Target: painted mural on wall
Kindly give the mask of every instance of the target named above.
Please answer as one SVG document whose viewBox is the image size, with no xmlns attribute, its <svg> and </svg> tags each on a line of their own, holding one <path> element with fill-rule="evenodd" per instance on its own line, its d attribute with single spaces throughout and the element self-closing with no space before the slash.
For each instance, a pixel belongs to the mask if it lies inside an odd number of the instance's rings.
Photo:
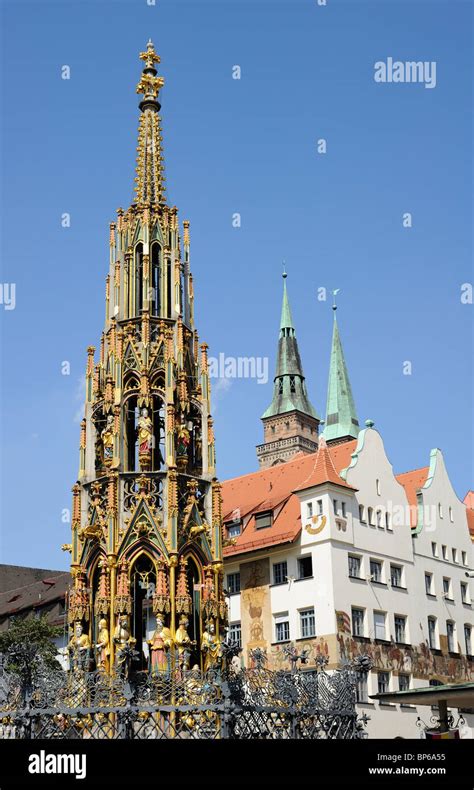
<svg viewBox="0 0 474 790">
<path fill-rule="evenodd" d="M 244 563 L 240 566 L 241 580 L 241 615 L 242 641 L 247 647 L 247 665 L 249 662 L 249 652 L 256 648 L 267 649 L 271 636 L 271 613 L 269 587 L 270 583 L 270 568 L 268 558 L 251 562 Z"/>
<path fill-rule="evenodd" d="M 403 646 L 393 643 L 386 644 L 355 637 L 350 632 L 350 617 L 344 612 L 336 612 L 338 628 L 337 638 L 339 653 L 339 661 L 351 660 L 360 655 L 368 655 L 372 660 L 374 670 L 385 670 L 412 674 L 415 678 L 426 679 L 438 679 L 443 682 L 468 681 L 474 679 L 474 661 L 468 659 L 465 655 L 454 656 L 448 653 L 433 653 L 426 643 Z"/>
<path fill-rule="evenodd" d="M 318 636 L 312 639 L 302 639 L 283 644 L 271 645 L 268 655 L 268 667 L 274 670 L 288 670 L 290 667 L 290 662 L 288 656 L 285 652 L 285 648 L 290 644 L 301 654 L 303 651 L 307 651 L 307 662 L 305 666 L 308 670 L 316 667 L 316 659 L 320 656 L 325 656 L 328 660 L 328 669 L 336 665 L 337 649 L 337 643 L 334 635 Z"/>
</svg>

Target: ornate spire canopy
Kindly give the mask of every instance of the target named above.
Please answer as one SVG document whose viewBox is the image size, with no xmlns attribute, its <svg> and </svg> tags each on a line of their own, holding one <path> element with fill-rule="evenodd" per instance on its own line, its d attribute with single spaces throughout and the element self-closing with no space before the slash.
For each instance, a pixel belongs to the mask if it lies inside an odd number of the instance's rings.
<svg viewBox="0 0 474 790">
<path fill-rule="evenodd" d="M 326 415 L 326 421 L 323 435 L 326 441 L 340 441 L 350 438 L 357 438 L 359 431 L 359 425 L 350 383 L 348 371 L 346 365 L 336 317 L 337 306 L 334 299 L 333 308 L 334 320 L 330 363 Z"/>
<path fill-rule="evenodd" d="M 159 114 L 161 106 L 158 100 L 159 93 L 164 84 L 164 78 L 158 77 L 155 67 L 155 63 L 160 63 L 160 58 L 155 51 L 153 44 L 149 39 L 146 52 L 140 53 L 140 59 L 144 61 L 145 65 L 136 91 L 144 97 L 139 105 L 142 114 L 139 122 L 135 187 L 136 196 L 135 201 L 138 205 L 149 204 L 164 204 L 166 200 L 165 195 L 165 182 L 162 149 L 161 118 Z"/>
</svg>

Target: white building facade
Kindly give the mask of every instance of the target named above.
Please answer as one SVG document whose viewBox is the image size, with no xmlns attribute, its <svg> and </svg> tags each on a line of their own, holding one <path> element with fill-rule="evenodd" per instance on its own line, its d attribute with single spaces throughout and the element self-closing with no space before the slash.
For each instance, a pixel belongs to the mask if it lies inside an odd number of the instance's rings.
<svg viewBox="0 0 474 790">
<path fill-rule="evenodd" d="M 359 655 L 369 654 L 373 668 L 358 690 L 358 710 L 369 715 L 368 736 L 418 738 L 424 729 L 417 725 L 418 716 L 427 724 L 432 714 L 430 708 L 384 703 L 371 699 L 372 694 L 474 680 L 472 583 L 473 545 L 469 530 L 467 508 L 452 489 L 440 449 L 431 452 L 429 467 L 396 477 L 388 458 L 380 435 L 369 420 L 357 438 L 328 447 L 323 439 L 317 452 L 223 484 L 227 545 L 224 552 L 231 635 L 242 640 L 244 662 L 248 664 L 252 647 L 265 648 L 271 668 L 288 668 L 285 644 L 309 651 L 308 670 L 314 668 L 318 653 L 327 656 L 329 671 Z M 474 715 L 465 712 L 460 727 L 460 737 L 474 737 Z"/>
</svg>

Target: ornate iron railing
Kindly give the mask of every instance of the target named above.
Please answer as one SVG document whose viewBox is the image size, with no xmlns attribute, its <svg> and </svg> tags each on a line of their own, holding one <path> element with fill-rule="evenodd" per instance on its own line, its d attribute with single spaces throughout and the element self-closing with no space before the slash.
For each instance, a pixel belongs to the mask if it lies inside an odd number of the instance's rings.
<svg viewBox="0 0 474 790">
<path fill-rule="evenodd" d="M 253 668 L 242 669 L 233 659 L 226 671 L 202 673 L 198 671 L 172 672 L 152 676 L 144 672 L 131 673 L 129 677 L 111 676 L 99 670 L 90 672 L 43 669 L 36 674 L 34 687 L 27 687 L 17 674 L 8 672 L 0 662 L 0 737 L 29 739 L 44 738 L 65 739 L 100 738 L 119 739 L 218 738 L 245 739 L 332 738 L 341 739 L 365 737 L 363 720 L 358 717 L 355 704 L 360 667 L 347 665 L 329 674 L 322 662 L 315 671 L 308 672 L 296 667 L 297 659 L 292 661 L 292 671 L 273 671 L 266 668 L 264 655 L 256 651 Z"/>
</svg>

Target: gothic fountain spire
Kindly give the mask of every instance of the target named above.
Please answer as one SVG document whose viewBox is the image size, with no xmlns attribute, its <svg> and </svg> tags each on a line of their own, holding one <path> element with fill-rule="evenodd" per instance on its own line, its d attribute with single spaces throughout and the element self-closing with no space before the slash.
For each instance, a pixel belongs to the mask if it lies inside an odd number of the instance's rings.
<svg viewBox="0 0 474 790">
<path fill-rule="evenodd" d="M 72 540 L 64 549 L 71 552 L 71 570 L 74 582 L 68 616 L 77 639 L 87 638 L 89 646 L 101 643 L 104 648 L 90 659 L 110 673 L 121 672 L 132 647 L 136 653 L 132 669 L 149 669 L 152 673 L 172 671 L 176 660 L 171 646 L 175 637 L 193 645 L 187 660 L 202 666 L 208 654 L 202 645 L 207 626 L 218 640 L 223 637 L 227 617 L 223 589 L 221 494 L 216 476 L 214 427 L 211 412 L 207 345 L 200 342 L 194 326 L 193 283 L 190 267 L 190 237 L 188 220 L 180 233 L 177 207 L 165 204 L 159 95 L 164 82 L 155 69 L 160 60 L 151 41 L 140 55 L 145 65 L 136 91 L 141 94 L 135 202 L 125 210 L 118 208 L 116 221 L 110 223 L 108 272 L 105 291 L 105 324 L 97 360 L 93 346 L 88 347 L 84 419 L 81 423 L 79 477 L 73 489 Z M 205 602 L 196 588 L 200 579 L 211 578 L 215 607 L 207 612 L 208 624 L 199 615 Z M 182 607 L 179 573 L 184 573 L 194 596 L 185 612 Z"/>
<path fill-rule="evenodd" d="M 162 150 L 162 136 L 160 111 L 161 105 L 158 99 L 159 93 L 165 83 L 163 77 L 157 75 L 155 64 L 160 64 L 160 57 L 155 51 L 153 43 L 150 38 L 145 52 L 140 52 L 140 58 L 145 63 L 136 91 L 144 96 L 139 105 L 141 112 L 139 121 L 135 186 L 135 203 L 139 205 L 147 204 L 162 204 L 166 202 L 165 194 L 164 160 Z"/>
</svg>

